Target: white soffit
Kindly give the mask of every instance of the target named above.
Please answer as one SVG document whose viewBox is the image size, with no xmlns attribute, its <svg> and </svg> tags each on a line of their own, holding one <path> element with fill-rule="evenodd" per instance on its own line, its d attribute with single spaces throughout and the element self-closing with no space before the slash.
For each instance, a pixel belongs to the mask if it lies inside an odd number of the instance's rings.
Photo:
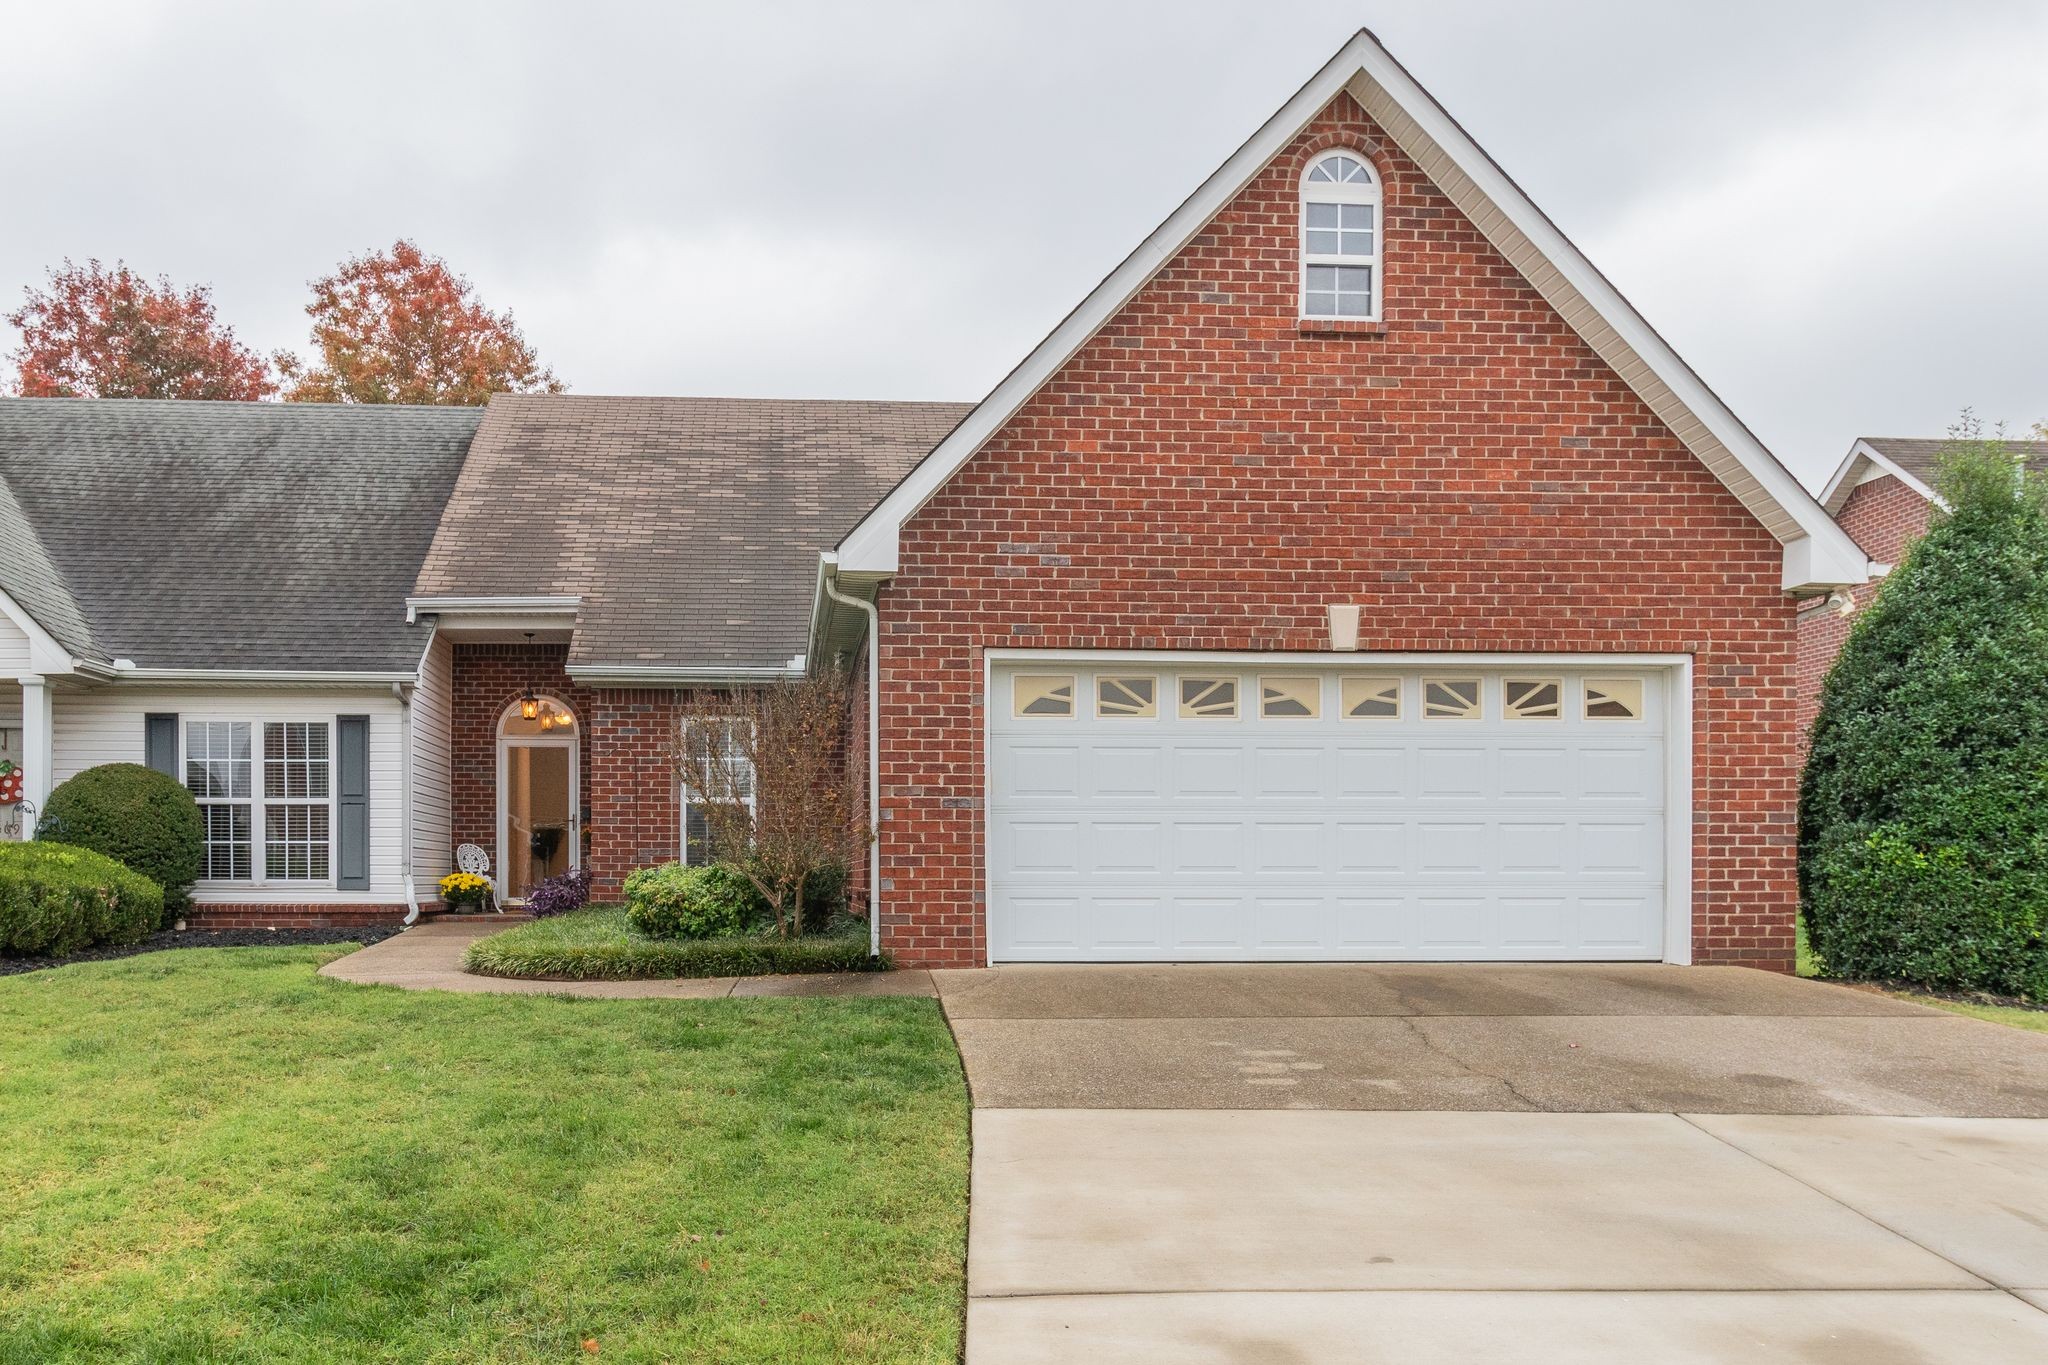
<svg viewBox="0 0 2048 1365">
<path fill-rule="evenodd" d="M 1829 515 L 1839 515 L 1855 488 L 1872 477 L 1893 476 L 1932 503 L 1940 503 L 1938 496 L 1924 481 L 1901 467 L 1863 439 L 1859 439 L 1827 483 L 1820 499 Z"/>
<path fill-rule="evenodd" d="M 1172 258 L 1340 92 L 1347 91 L 1693 452 L 1787 548 L 1784 587 L 1791 591 L 1865 582 L 1868 560 L 1831 518 L 1551 222 L 1369 32 L 1361 30 L 1246 143 L 1098 286 L 839 544 L 838 559 L 843 572 L 889 575 L 897 570 L 899 528 L 1164 265 Z"/>
</svg>

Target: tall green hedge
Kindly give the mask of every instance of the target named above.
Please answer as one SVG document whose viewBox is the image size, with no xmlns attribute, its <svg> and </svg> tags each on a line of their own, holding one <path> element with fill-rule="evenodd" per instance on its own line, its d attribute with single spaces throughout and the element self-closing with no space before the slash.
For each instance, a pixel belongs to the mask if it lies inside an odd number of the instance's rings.
<svg viewBox="0 0 2048 1365">
<path fill-rule="evenodd" d="M 1912 981 L 1933 987 L 1984 990 L 2048 1001 L 2048 626 L 2048 491 L 2038 477 L 2021 475 L 1998 442 L 1962 441 L 1945 458 L 1938 485 L 1948 506 L 1860 614 L 1825 685 L 1802 784 L 1800 862 L 1803 909 L 1813 947 L 1831 976 Z"/>
<path fill-rule="evenodd" d="M 162 889 L 166 912 L 181 914 L 190 906 L 189 890 L 201 872 L 204 853 L 204 822 L 193 796 L 173 778 L 144 766 L 118 763 L 89 768 L 61 784 L 49 797 L 37 837 L 103 853 L 157 883 Z"/>
<path fill-rule="evenodd" d="M 153 882 L 105 856 L 78 847 L 40 842 L 0 844 L 0 955 L 61 955 L 100 944 L 137 942 L 157 927 L 163 912 L 162 890 Z"/>
</svg>

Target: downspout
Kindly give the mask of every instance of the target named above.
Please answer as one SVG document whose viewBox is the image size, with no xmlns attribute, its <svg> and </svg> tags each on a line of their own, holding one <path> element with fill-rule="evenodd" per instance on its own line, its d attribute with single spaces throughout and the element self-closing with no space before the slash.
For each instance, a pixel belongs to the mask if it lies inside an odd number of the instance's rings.
<svg viewBox="0 0 2048 1365">
<path fill-rule="evenodd" d="M 408 911 L 401 923 L 409 927 L 417 921 L 421 913 L 413 878 L 412 784 L 414 780 L 410 697 L 405 684 L 392 683 L 392 691 L 400 706 L 401 753 L 402 757 L 400 853 L 401 875 Z"/>
<path fill-rule="evenodd" d="M 830 600 L 862 610 L 867 619 L 868 684 L 867 689 L 868 810 L 871 837 L 869 852 L 869 912 L 871 957 L 880 956 L 881 866 L 879 846 L 881 815 L 879 776 L 879 645 L 878 613 L 874 604 L 839 592 L 830 576 L 821 576 L 820 585 Z"/>
</svg>

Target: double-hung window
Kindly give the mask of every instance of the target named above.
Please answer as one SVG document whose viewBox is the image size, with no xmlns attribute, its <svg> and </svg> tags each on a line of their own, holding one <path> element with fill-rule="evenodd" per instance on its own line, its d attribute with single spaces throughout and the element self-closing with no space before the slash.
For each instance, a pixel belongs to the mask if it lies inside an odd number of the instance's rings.
<svg viewBox="0 0 2048 1365">
<path fill-rule="evenodd" d="M 1372 169 L 1360 154 L 1336 150 L 1317 159 L 1308 168 L 1301 186 L 1301 314 L 1304 319 L 1377 320 L 1381 315 L 1381 187 Z"/>
<path fill-rule="evenodd" d="M 747 723 L 741 719 L 725 723 L 714 760 L 720 770 L 718 786 L 723 794 L 735 794 L 748 811 L 750 827 L 756 806 L 755 776 L 749 753 L 733 728 Z M 683 823 L 683 862 L 692 865 L 710 863 L 717 855 L 707 813 L 708 800 L 704 794 L 694 791 L 691 783 L 685 780 L 681 792 Z"/>
<path fill-rule="evenodd" d="M 253 722 L 229 720 L 189 720 L 185 726 L 185 781 L 201 810 L 206 834 L 202 879 L 219 882 L 326 882 L 332 879 L 333 777 L 331 722 L 324 721 Z"/>
</svg>

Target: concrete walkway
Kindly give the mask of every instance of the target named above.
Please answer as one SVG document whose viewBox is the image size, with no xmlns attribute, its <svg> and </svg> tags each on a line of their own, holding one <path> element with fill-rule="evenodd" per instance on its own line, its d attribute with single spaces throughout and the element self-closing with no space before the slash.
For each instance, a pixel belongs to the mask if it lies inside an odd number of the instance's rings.
<svg viewBox="0 0 2048 1365">
<path fill-rule="evenodd" d="M 1002 968 L 934 974 L 975 1090 L 968 1353 L 969 1365 L 1021 1365 L 1094 1358 L 1156 1362 L 1755 1361 L 1871 1363 L 2048 1359 L 2048 1061 L 2048 1039 L 1857 991 L 1741 970 L 1656 967 L 1267 967 Z"/>
<path fill-rule="evenodd" d="M 463 952 L 477 939 L 513 926 L 502 918 L 482 916 L 431 921 L 324 965 L 319 974 L 339 980 L 411 989 L 477 993 L 532 994 L 614 999 L 696 999 L 761 996 L 932 996 L 935 992 L 928 972 L 918 971 L 625 981 L 542 981 L 478 976 L 461 970 Z"/>
</svg>

